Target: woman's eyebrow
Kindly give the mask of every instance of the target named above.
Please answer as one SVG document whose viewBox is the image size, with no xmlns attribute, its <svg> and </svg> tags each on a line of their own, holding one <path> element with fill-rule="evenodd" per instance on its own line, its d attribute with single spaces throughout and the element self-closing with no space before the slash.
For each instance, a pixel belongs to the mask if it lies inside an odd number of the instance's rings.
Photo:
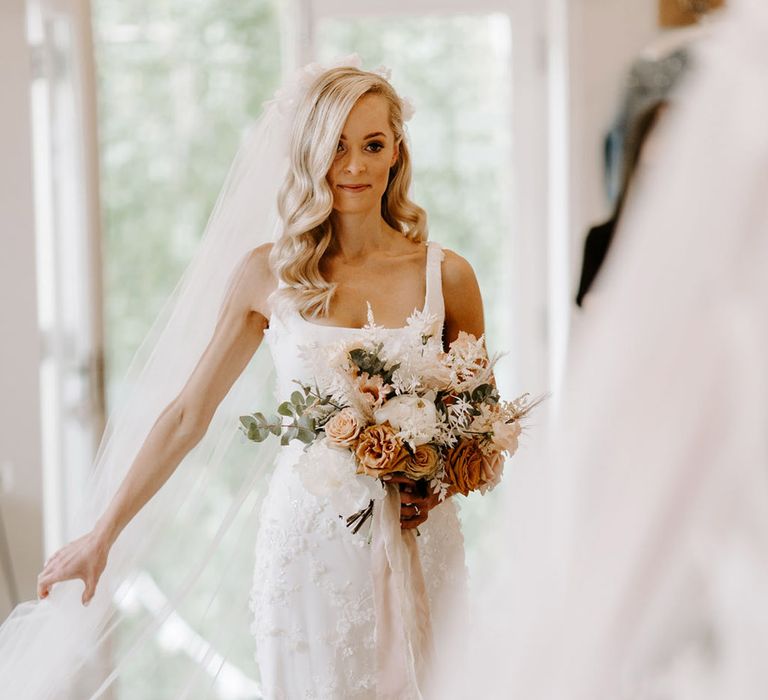
<svg viewBox="0 0 768 700">
<path fill-rule="evenodd" d="M 363 137 L 363 141 L 364 140 L 378 136 L 385 137 L 386 139 L 386 135 L 382 132 L 374 132 Z M 341 138 L 342 140 L 346 140 L 347 137 L 343 134 L 342 133 Z"/>
</svg>

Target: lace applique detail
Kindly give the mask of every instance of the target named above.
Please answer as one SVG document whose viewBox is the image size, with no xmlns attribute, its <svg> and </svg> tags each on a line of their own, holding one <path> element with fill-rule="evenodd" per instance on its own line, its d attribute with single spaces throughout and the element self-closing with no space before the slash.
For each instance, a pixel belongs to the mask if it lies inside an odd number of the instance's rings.
<svg viewBox="0 0 768 700">
<path fill-rule="evenodd" d="M 256 659 L 262 669 L 266 688 L 294 688 L 286 697 L 328 698 L 371 698 L 375 688 L 375 660 L 373 656 L 373 637 L 374 613 L 369 568 L 370 546 L 362 532 L 354 535 L 328 506 L 307 492 L 290 464 L 277 469 L 262 508 L 262 520 L 257 538 L 253 589 L 249 606 L 254 616 L 251 628 L 257 647 Z M 296 679 L 292 669 L 305 662 L 312 678 Z"/>
</svg>

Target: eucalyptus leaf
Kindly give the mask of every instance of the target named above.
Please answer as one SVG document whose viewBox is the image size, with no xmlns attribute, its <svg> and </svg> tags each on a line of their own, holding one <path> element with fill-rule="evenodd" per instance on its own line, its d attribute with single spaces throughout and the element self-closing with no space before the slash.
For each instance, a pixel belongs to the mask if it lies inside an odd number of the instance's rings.
<svg viewBox="0 0 768 700">
<path fill-rule="evenodd" d="M 297 422 L 300 429 L 306 429 L 311 430 L 314 434 L 315 426 L 315 419 L 309 416 L 301 416 Z"/>
<path fill-rule="evenodd" d="M 288 417 L 292 417 L 294 414 L 293 407 L 291 403 L 286 401 L 280 404 L 277 410 L 278 414 Z"/>
<path fill-rule="evenodd" d="M 239 420 L 246 430 L 250 429 L 250 426 L 255 425 L 256 422 L 253 416 L 249 415 L 240 416 Z"/>
<path fill-rule="evenodd" d="M 297 438 L 304 443 L 309 444 L 313 442 L 316 436 L 314 430 L 310 430 L 305 428 L 299 428 L 297 435 Z"/>
<path fill-rule="evenodd" d="M 291 403 L 297 406 L 301 406 L 305 405 L 304 397 L 300 391 L 294 391 L 291 395 Z"/>
</svg>

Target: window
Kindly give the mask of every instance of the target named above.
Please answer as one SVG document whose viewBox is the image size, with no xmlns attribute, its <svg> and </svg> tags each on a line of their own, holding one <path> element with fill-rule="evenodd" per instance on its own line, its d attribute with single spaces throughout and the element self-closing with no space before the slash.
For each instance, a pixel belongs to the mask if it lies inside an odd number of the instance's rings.
<svg viewBox="0 0 768 700">
<path fill-rule="evenodd" d="M 129 362 L 195 250 L 246 125 L 260 114 L 262 101 L 270 97 L 280 79 L 281 57 L 277 2 L 268 0 L 237 4 L 223 0 L 204 0 L 194 3 L 163 1 L 150 4 L 120 0 L 93 0 L 94 28 L 98 83 L 102 205 L 104 221 L 103 243 L 107 404 L 113 405 L 123 389 L 119 383 Z M 204 604 L 192 594 L 181 612 L 189 618 L 174 618 L 130 660 L 130 669 L 121 675 L 115 691 L 119 699 L 171 698 L 190 676 L 203 641 L 216 638 L 217 610 L 204 612 Z M 164 599 L 163 583 L 176 550 L 188 538 L 209 537 L 233 496 L 225 472 L 205 492 L 211 506 L 205 518 L 180 517 L 177 532 L 170 533 L 151 570 L 140 574 L 136 600 L 126 601 L 145 616 Z M 227 663 L 218 676 L 232 697 L 253 697 L 253 682 L 256 678 L 253 638 L 227 638 Z M 237 561 L 212 564 L 232 571 L 227 583 L 235 600 L 247 601 L 253 574 L 249 551 Z M 236 456 L 232 469 L 246 468 L 250 454 L 246 445 Z M 123 639 L 130 639 L 130 623 Z"/>
</svg>

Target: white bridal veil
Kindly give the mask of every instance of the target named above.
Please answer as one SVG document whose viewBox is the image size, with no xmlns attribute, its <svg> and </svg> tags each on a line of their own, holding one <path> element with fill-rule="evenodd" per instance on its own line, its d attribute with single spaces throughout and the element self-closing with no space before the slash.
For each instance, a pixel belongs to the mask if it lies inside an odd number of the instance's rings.
<svg viewBox="0 0 768 700">
<path fill-rule="evenodd" d="M 768 8 L 764 0 L 732 0 L 709 40 L 697 49 L 693 75 L 676 96 L 654 144 L 655 161 L 641 173 L 606 268 L 576 336 L 549 455 L 509 470 L 504 485 L 506 521 L 488 533 L 497 554 L 496 576 L 478 589 L 475 600 L 479 624 L 472 657 L 458 672 L 472 677 L 477 697 L 528 700 L 756 700 L 768 694 L 768 267 Z M 454 669 L 442 669 L 446 683 L 442 697 L 450 698 Z"/>
<path fill-rule="evenodd" d="M 238 630 L 248 629 L 251 616 L 247 595 L 233 595 L 229 572 L 234 561 L 251 557 L 262 490 L 277 450 L 277 441 L 245 444 L 238 427 L 240 414 L 273 408 L 273 366 L 264 343 L 221 404 L 204 438 L 182 462 L 169 480 L 122 532 L 109 554 L 108 563 L 88 608 L 81 604 L 83 584 L 78 580 L 55 584 L 47 598 L 19 604 L 0 628 L 0 697 L 30 700 L 110 697 L 113 689 L 131 667 L 134 684 L 138 666 L 146 686 L 138 696 L 157 698 L 259 697 L 256 683 L 228 660 Z M 193 259 L 132 362 L 127 377 L 128 394 L 111 415 L 97 455 L 73 538 L 89 531 L 109 503 L 157 417 L 182 388 L 211 337 L 228 285 L 237 273 L 239 263 L 251 248 L 275 238 L 280 231 L 276 205 L 278 190 L 288 169 L 288 145 L 294 107 L 304 88 L 325 68 L 312 63 L 285 84 L 245 135 Z M 172 661 L 159 653 L 148 659 L 145 647 L 156 634 L 169 645 L 179 644 L 175 630 L 209 629 L 205 638 L 188 634 L 185 652 L 198 662 L 176 688 L 168 675 L 156 671 Z M 174 565 L 163 567 L 164 579 L 160 588 L 145 574 L 159 551 L 174 551 Z M 213 524 L 211 536 L 193 540 L 183 529 L 183 523 L 203 519 Z M 210 493 L 223 490 L 218 501 L 229 506 L 216 511 Z M 357 56 L 349 56 L 332 64 L 360 66 Z"/>
</svg>

